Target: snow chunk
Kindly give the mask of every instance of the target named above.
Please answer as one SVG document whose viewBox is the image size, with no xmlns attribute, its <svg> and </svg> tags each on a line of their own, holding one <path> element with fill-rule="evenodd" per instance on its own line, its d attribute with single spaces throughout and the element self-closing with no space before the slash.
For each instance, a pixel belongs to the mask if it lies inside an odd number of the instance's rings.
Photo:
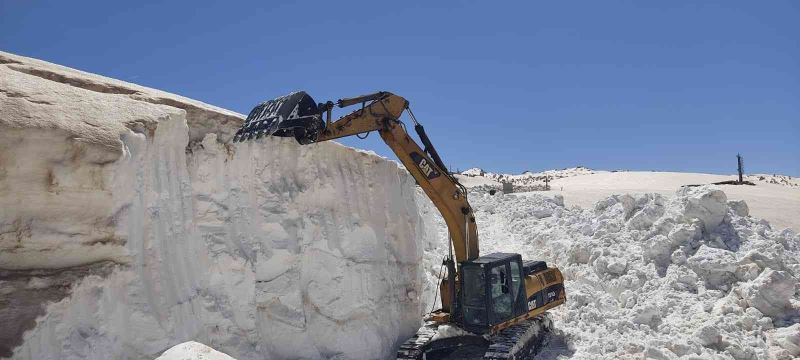
<svg viewBox="0 0 800 360">
<path fill-rule="evenodd" d="M 648 194 L 636 198 L 636 208 L 627 223 L 627 226 L 632 229 L 641 230 L 649 229 L 664 213 L 664 200 L 662 196 L 657 194 Z"/>
<path fill-rule="evenodd" d="M 436 334 L 430 339 L 433 341 L 448 338 L 460 336 L 475 336 L 475 335 L 458 327 L 447 324 L 439 326 L 436 330 Z"/>
<path fill-rule="evenodd" d="M 684 206 L 682 210 L 684 215 L 690 219 L 699 219 L 704 226 L 706 232 L 713 232 L 722 221 L 728 209 L 727 201 L 727 197 L 724 192 L 717 188 L 708 186 L 703 186 L 699 187 L 685 187 L 676 192 L 680 198 L 685 199 Z"/>
<path fill-rule="evenodd" d="M 712 288 L 725 287 L 735 280 L 736 264 L 736 258 L 733 252 L 726 250 L 709 247 L 703 244 L 692 257 L 688 258 L 687 263 L 690 268 Z"/>
<path fill-rule="evenodd" d="M 795 359 L 800 356 L 800 323 L 788 327 L 777 329 L 770 337 L 770 343 L 781 350 L 777 351 L 777 359 L 789 359 L 793 358 Z"/>
<path fill-rule="evenodd" d="M 747 301 L 748 305 L 756 308 L 765 315 L 775 318 L 780 318 L 785 315 L 792 305 L 790 301 L 795 293 L 795 287 L 798 283 L 796 279 L 786 272 L 766 269 L 753 281 L 744 285 L 741 291 L 743 298 Z"/>
<path fill-rule="evenodd" d="M 667 271 L 666 278 L 671 287 L 675 290 L 682 291 L 695 292 L 697 289 L 698 278 L 696 273 L 683 266 L 670 266 Z"/>
<path fill-rule="evenodd" d="M 212 348 L 200 343 L 192 341 L 188 341 L 174 346 L 166 351 L 154 360 L 235 360 L 235 359 L 224 353 L 217 351 Z"/>
<path fill-rule="evenodd" d="M 608 272 L 609 272 L 616 275 L 620 275 L 624 274 L 627 268 L 627 261 L 624 259 L 615 259 L 610 262 L 607 267 Z"/>
<path fill-rule="evenodd" d="M 722 337 L 718 328 L 712 325 L 705 325 L 700 328 L 693 333 L 693 335 L 697 340 L 700 344 L 706 347 L 714 347 L 718 345 L 722 341 Z"/>
<path fill-rule="evenodd" d="M 749 208 L 747 204 L 744 200 L 734 200 L 732 201 L 728 201 L 728 205 L 733 211 L 737 216 L 741 216 L 744 217 L 749 216 Z"/>
<path fill-rule="evenodd" d="M 475 167 L 464 171 L 460 174 L 467 176 L 482 176 L 485 174 L 485 170 Z"/>
</svg>

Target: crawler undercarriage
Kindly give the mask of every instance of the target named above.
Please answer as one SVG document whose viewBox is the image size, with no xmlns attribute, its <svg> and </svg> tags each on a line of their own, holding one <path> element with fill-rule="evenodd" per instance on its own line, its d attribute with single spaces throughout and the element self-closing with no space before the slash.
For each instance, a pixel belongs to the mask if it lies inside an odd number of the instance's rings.
<svg viewBox="0 0 800 360">
<path fill-rule="evenodd" d="M 461 333 L 451 336 L 440 333 L 439 328 L 449 326 L 430 321 L 420 328 L 416 334 L 400 346 L 397 353 L 398 360 L 489 359 L 519 360 L 532 359 L 541 347 L 552 327 L 552 323 L 547 315 L 543 314 L 511 326 L 492 335 L 478 335 L 466 333 Z"/>
</svg>

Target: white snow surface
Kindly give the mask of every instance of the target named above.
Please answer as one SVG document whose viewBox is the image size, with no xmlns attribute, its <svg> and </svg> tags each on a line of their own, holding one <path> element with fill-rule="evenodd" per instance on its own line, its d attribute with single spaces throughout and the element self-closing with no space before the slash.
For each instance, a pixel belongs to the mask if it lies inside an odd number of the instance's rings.
<svg viewBox="0 0 800 360">
<path fill-rule="evenodd" d="M 192 341 L 179 344 L 169 349 L 155 360 L 236 360 L 226 354 L 225 354 L 203 344 Z"/>
<path fill-rule="evenodd" d="M 414 179 L 394 162 L 333 143 L 300 146 L 292 139 L 270 138 L 235 146 L 226 142 L 243 118 L 237 114 L 165 93 L 10 54 L 0 52 L 0 305 L 0 353 L 15 359 L 151 359 L 176 344 L 195 339 L 240 359 L 299 358 L 382 358 L 391 355 L 398 344 L 416 331 L 421 319 L 422 249 L 416 244 L 427 237 L 415 200 Z"/>
<path fill-rule="evenodd" d="M 743 202 L 730 201 L 719 187 L 684 188 L 668 196 L 655 193 L 608 196 L 587 209 L 563 206 L 567 198 L 536 193 L 489 195 L 482 191 L 472 192 L 470 198 L 480 230 L 481 253 L 502 252 L 522 253 L 524 259 L 543 260 L 560 268 L 566 279 L 567 303 L 550 311 L 557 333 L 540 358 L 566 357 L 582 359 L 700 358 L 739 359 L 790 359 L 800 357 L 800 235 L 790 229 L 776 230 L 766 221 L 742 213 Z M 445 232 L 439 231 L 440 242 L 426 244 L 426 270 L 429 282 L 436 283 L 440 261 L 446 251 Z M 432 285 L 428 284 L 425 297 L 429 308 L 433 298 Z"/>
</svg>

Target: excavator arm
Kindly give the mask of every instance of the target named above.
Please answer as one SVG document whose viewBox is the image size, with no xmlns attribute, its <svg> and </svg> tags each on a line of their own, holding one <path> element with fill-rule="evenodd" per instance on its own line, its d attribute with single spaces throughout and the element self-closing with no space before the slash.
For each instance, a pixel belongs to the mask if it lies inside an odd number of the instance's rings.
<svg viewBox="0 0 800 360">
<path fill-rule="evenodd" d="M 406 130 L 405 126 L 399 119 L 404 110 L 408 110 L 408 101 L 401 97 L 387 92 L 380 92 L 375 94 L 349 99 L 338 100 L 337 105 L 343 107 L 361 103 L 363 107 L 327 125 L 316 140 L 317 142 L 330 140 L 347 136 L 376 131 L 414 178 L 442 215 L 449 229 L 456 261 L 461 262 L 479 257 L 477 228 L 472 210 L 467 198 L 467 191 L 446 169 L 420 124 L 415 121 L 415 128 L 426 148 L 421 148 L 411 137 Z"/>
<path fill-rule="evenodd" d="M 260 104 L 249 115 L 246 122 L 235 136 L 233 141 L 242 141 L 267 135 L 284 136 L 293 136 L 301 143 L 319 142 L 376 131 L 414 178 L 442 215 L 449 230 L 455 259 L 458 263 L 479 258 L 478 235 L 473 211 L 467 199 L 467 191 L 447 170 L 425 133 L 423 127 L 413 118 L 406 99 L 388 92 L 382 92 L 318 104 L 314 103 L 308 95 L 301 91 Z M 426 148 L 421 147 L 411 138 L 400 118 L 404 111 L 408 111 L 415 123 L 415 129 Z M 361 104 L 358 109 L 336 120 L 331 120 L 331 111 L 334 106 L 342 108 Z M 327 118 L 323 124 L 322 118 L 324 114 Z"/>
</svg>

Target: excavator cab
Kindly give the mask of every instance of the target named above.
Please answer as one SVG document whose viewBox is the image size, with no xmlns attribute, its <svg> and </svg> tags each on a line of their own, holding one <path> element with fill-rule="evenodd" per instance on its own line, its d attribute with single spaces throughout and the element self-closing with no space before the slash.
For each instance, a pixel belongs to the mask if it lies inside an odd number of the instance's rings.
<svg viewBox="0 0 800 360">
<path fill-rule="evenodd" d="M 475 333 L 484 333 L 493 326 L 524 314 L 528 311 L 526 297 L 522 260 L 519 254 L 495 253 L 483 256 L 475 260 L 461 263 L 460 274 L 462 289 L 463 325 L 469 331 Z"/>
</svg>

